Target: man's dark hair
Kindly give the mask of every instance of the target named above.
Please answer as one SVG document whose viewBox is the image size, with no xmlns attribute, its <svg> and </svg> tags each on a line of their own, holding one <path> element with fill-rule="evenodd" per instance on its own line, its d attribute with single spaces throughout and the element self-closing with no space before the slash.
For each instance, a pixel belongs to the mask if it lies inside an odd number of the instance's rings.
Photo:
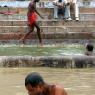
<svg viewBox="0 0 95 95">
<path fill-rule="evenodd" d="M 93 51 L 94 46 L 91 44 L 87 44 L 86 49 L 89 51 Z"/>
<path fill-rule="evenodd" d="M 32 87 L 35 87 L 41 83 L 44 83 L 44 81 L 40 74 L 36 72 L 34 72 L 29 74 L 28 74 L 25 79 L 25 85 L 26 87 L 29 83 Z"/>
</svg>

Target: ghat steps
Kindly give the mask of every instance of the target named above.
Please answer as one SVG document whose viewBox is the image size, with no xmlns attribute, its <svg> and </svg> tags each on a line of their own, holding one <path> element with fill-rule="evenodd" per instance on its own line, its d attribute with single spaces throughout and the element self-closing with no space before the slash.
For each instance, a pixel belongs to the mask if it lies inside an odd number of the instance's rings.
<svg viewBox="0 0 95 95">
<path fill-rule="evenodd" d="M 39 20 L 38 22 L 41 27 L 41 31 L 42 33 L 43 39 L 48 39 L 48 42 L 50 45 L 51 41 L 59 42 L 58 43 L 65 41 L 63 40 L 70 40 L 70 42 L 75 39 L 76 42 L 78 39 L 85 40 L 94 40 L 95 38 L 95 8 L 80 8 L 80 21 L 72 21 L 56 20 L 52 19 L 53 15 L 53 9 L 47 9 L 43 8 L 45 9 L 39 9 L 39 11 L 43 13 L 45 12 L 47 14 L 43 14 L 45 17 L 49 13 L 48 17 L 44 20 Z M 60 67 L 63 67 L 68 68 L 68 67 L 72 68 L 79 67 L 77 68 L 86 67 L 91 67 L 95 66 L 95 59 L 92 55 L 91 57 L 87 56 L 77 56 L 73 57 L 69 56 L 47 57 L 42 57 L 22 56 L 2 56 L 4 57 L 0 57 L 1 62 L 0 66 L 3 67 L 24 67 L 37 66 L 41 65 L 40 66 Z M 21 38 L 28 30 L 27 27 L 26 16 L 26 11 L 22 11 L 25 12 L 24 14 L 4 15 L 0 15 L 0 42 L 6 43 L 7 42 L 10 40 L 17 40 Z M 26 39 L 37 39 L 36 33 L 34 32 Z M 51 20 L 48 20 L 49 19 Z"/>
<path fill-rule="evenodd" d="M 83 39 L 95 39 L 95 21 L 67 21 L 51 20 L 41 20 L 43 21 L 38 21 L 39 25 L 41 26 L 41 30 L 43 38 L 46 39 L 80 39 L 78 38 Z M 17 40 L 18 39 L 22 36 L 27 32 L 28 32 L 27 24 L 26 23 L 28 22 L 24 21 L 13 20 L 5 21 L 7 20 L 3 20 L 1 21 L 0 22 L 0 40 L 2 40 L 6 39 L 4 40 L 11 39 L 9 40 L 13 39 Z M 31 35 L 34 40 L 35 36 L 37 39 L 36 34 L 35 32 L 31 34 L 29 38 L 31 38 Z"/>
<path fill-rule="evenodd" d="M 44 20 L 38 18 L 38 24 L 40 25 L 43 39 L 59 39 L 57 40 L 61 39 L 65 40 L 66 39 L 82 39 L 80 40 L 89 39 L 87 40 L 93 39 L 94 41 L 95 37 L 95 8 L 86 8 L 82 7 L 78 9 L 80 9 L 80 21 L 65 21 L 62 19 L 55 19 L 51 18 L 53 17 L 53 10 L 52 8 L 48 9 L 50 8 L 41 8 L 37 9 L 43 14 L 41 15 L 47 16 L 47 14 L 49 14 L 47 18 L 46 19 L 46 16 Z M 11 40 L 17 40 L 21 38 L 26 32 L 28 32 L 26 17 L 26 13 L 27 9 L 23 9 L 23 13 L 14 15 L 0 15 L 0 38 L 1 42 L 3 39 L 4 41 Z M 32 39 L 37 39 L 36 30 L 26 39 L 30 39 L 32 36 Z"/>
</svg>

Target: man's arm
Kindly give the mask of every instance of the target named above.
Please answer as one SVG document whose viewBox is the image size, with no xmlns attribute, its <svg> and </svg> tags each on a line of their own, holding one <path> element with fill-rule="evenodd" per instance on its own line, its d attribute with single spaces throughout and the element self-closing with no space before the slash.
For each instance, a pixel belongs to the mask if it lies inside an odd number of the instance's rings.
<svg viewBox="0 0 95 95">
<path fill-rule="evenodd" d="M 35 9 L 35 12 L 42 18 L 44 17 L 42 16 L 41 16 L 39 12 Z"/>
</svg>

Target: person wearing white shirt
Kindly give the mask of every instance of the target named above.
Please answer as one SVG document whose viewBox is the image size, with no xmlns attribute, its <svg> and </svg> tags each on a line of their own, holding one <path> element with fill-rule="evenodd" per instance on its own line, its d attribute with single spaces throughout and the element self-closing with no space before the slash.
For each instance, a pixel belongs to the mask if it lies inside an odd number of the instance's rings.
<svg viewBox="0 0 95 95">
<path fill-rule="evenodd" d="M 71 18 L 71 14 L 70 9 L 71 5 L 73 5 L 75 12 L 74 11 L 75 16 L 75 20 L 78 21 L 79 19 L 79 11 L 78 4 L 77 0 L 64 0 L 64 1 L 66 5 L 65 18 L 66 16 L 67 20 L 73 20 Z"/>
</svg>

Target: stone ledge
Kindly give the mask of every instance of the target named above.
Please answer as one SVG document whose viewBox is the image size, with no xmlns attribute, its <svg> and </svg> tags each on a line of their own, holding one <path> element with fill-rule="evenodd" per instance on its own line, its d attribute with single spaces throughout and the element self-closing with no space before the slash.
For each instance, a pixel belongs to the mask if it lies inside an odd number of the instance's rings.
<svg viewBox="0 0 95 95">
<path fill-rule="evenodd" d="M 81 7 L 80 5 L 79 9 L 80 13 L 95 13 L 95 7 Z M 11 8 L 10 6 L 10 11 L 12 12 L 16 11 L 15 12 L 19 11 L 20 14 L 26 14 L 27 10 L 27 8 Z M 53 6 L 52 8 L 49 8 L 51 7 L 47 8 L 43 7 L 44 8 L 36 8 L 41 12 L 53 12 L 53 8 L 54 10 Z M 7 11 L 9 9 L 2 7 L 1 8 L 2 11 Z"/>
<path fill-rule="evenodd" d="M 67 26 L 87 26 L 88 24 L 88 28 L 90 26 L 95 26 L 95 20 L 91 21 L 68 21 L 60 20 L 50 19 L 52 20 L 46 19 L 48 20 L 38 20 L 39 25 L 42 26 L 51 26 L 49 25 L 54 26 L 64 26 L 62 25 Z M 25 20 L 0 20 L 0 26 L 17 26 L 22 27 L 20 26 L 24 27 L 22 26 L 27 26 L 27 21 Z"/>
<path fill-rule="evenodd" d="M 27 8 L 10 8 L 10 11 L 13 12 L 20 11 L 17 13 L 12 14 L 14 15 L 6 15 L 2 14 L 0 15 L 0 19 L 23 19 L 23 20 L 28 18 L 26 16 L 27 12 Z M 80 20 L 89 20 L 87 19 L 91 20 L 94 20 L 95 18 L 95 8 L 85 7 L 79 7 L 79 14 Z M 54 11 L 54 9 L 52 8 L 38 8 L 38 11 L 46 18 L 50 18 L 48 19 L 53 18 L 55 17 L 53 17 Z M 8 9 L 6 8 L 2 8 L 1 6 L 1 11 L 4 12 L 8 11 Z M 72 14 L 74 13 L 72 9 L 71 11 L 72 11 L 71 15 Z M 72 15 L 73 20 L 74 19 L 74 15 Z"/>
<path fill-rule="evenodd" d="M 80 40 L 85 39 L 95 39 L 95 33 L 87 32 L 80 32 L 74 33 L 76 32 L 65 33 L 67 32 L 63 33 L 62 32 L 56 33 L 52 32 L 49 32 L 45 33 L 41 33 L 43 39 L 82 39 Z M 25 35 L 25 33 L 19 33 L 21 32 L 15 33 L 10 33 L 12 32 L 8 33 L 1 33 L 0 36 L 0 40 L 17 40 L 21 38 L 21 37 Z M 34 39 L 38 39 L 37 34 L 34 32 L 30 34 L 26 39 L 32 39 L 30 38 Z"/>
<path fill-rule="evenodd" d="M 21 15 L 19 14 L 17 15 L 0 15 L 0 20 L 27 20 L 27 16 L 25 14 Z M 90 13 L 92 14 L 88 13 L 80 13 L 79 16 L 80 20 L 83 21 L 93 21 L 94 20 L 95 22 L 95 13 Z M 51 19 L 49 20 L 54 19 L 53 14 L 52 12 L 51 14 L 47 16 L 47 14 L 42 14 L 45 18 L 46 19 Z M 72 15 L 72 19 L 75 20 L 74 15 L 73 13 Z M 38 15 L 38 20 L 40 20 L 41 19 Z"/>
<path fill-rule="evenodd" d="M 26 67 L 39 66 L 54 67 L 69 68 L 84 68 L 91 67 L 95 67 L 95 56 L 87 56 L 83 55 L 69 56 L 37 56 L 35 57 L 26 55 L 24 56 L 0 56 L 0 67 Z"/>
<path fill-rule="evenodd" d="M 59 38 L 58 39 L 56 38 L 55 40 L 54 36 L 52 39 L 46 38 L 48 39 L 44 39 L 43 37 L 42 41 L 43 39 L 43 45 L 50 45 L 50 46 L 54 45 L 58 46 L 66 44 L 79 44 L 83 45 L 88 42 L 90 42 L 94 44 L 95 44 L 95 39 L 87 39 L 89 38 L 82 39 L 80 38 L 76 39 L 70 38 L 72 39 L 68 38 L 69 39 L 63 38 L 65 39 L 61 38 L 63 39 Z M 17 41 L 20 39 L 9 39 L 5 40 L 7 39 L 2 39 L 1 41 L 0 39 L 0 43 L 1 47 L 2 45 L 6 47 L 6 45 L 19 45 L 19 46 L 23 44 L 22 41 Z M 38 43 L 38 37 L 37 39 L 35 38 L 36 39 L 29 38 L 31 39 L 26 39 L 25 42 L 25 46 L 28 45 L 37 45 Z"/>
<path fill-rule="evenodd" d="M 78 33 L 76 32 L 81 32 L 88 33 L 86 32 L 91 33 L 95 33 L 95 26 L 93 25 L 88 25 L 90 26 L 86 25 L 88 26 L 85 25 L 81 26 L 83 25 L 77 26 L 78 25 L 72 26 L 67 25 L 65 26 L 66 25 L 54 26 L 48 26 L 44 25 L 46 26 L 40 26 L 41 30 L 41 32 L 45 33 L 49 32 L 47 33 L 66 33 L 73 32 Z M 24 33 L 28 32 L 28 27 L 26 26 L 0 26 L 0 33 Z M 36 32 L 36 29 L 35 30 Z"/>
</svg>

